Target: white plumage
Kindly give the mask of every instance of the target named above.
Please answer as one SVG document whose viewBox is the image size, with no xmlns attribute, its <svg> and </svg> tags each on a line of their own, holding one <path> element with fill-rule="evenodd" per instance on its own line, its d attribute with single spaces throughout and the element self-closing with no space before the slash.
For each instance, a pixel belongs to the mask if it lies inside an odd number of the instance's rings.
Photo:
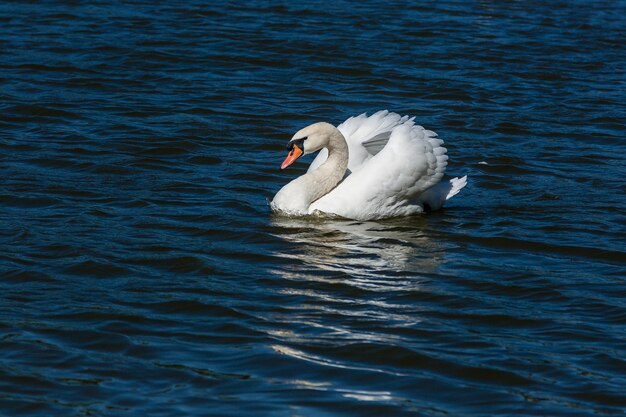
<svg viewBox="0 0 626 417">
<path fill-rule="evenodd" d="M 435 133 L 415 124 L 414 119 L 384 110 L 368 116 L 364 114 L 350 118 L 335 128 L 327 123 L 317 123 L 299 131 L 289 142 L 302 141 L 305 154 L 321 150 L 310 166 L 306 174 L 289 183 L 277 193 L 271 204 L 273 210 L 292 215 L 327 214 L 362 220 L 408 215 L 441 208 L 446 200 L 458 193 L 466 184 L 466 177 L 442 181 L 446 168 L 448 158 L 443 143 Z"/>
</svg>

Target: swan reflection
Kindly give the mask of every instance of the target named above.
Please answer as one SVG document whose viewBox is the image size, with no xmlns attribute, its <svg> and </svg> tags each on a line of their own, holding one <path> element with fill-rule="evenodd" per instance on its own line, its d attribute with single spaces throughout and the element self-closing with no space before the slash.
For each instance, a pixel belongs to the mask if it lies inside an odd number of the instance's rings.
<svg viewBox="0 0 626 417">
<path fill-rule="evenodd" d="M 444 249 L 434 240 L 430 238 L 424 227 L 427 220 L 421 217 L 406 218 L 381 222 L 358 222 L 349 220 L 310 218 L 293 218 L 274 216 L 271 221 L 273 234 L 293 244 L 289 248 L 275 255 L 297 260 L 298 264 L 276 271 L 285 278 L 292 279 L 324 280 L 335 279 L 340 276 L 348 277 L 366 286 L 369 282 L 370 290 L 376 290 L 371 286 L 392 286 L 407 285 L 406 278 L 410 278 L 414 285 L 416 276 L 436 273 Z"/>
<path fill-rule="evenodd" d="M 361 222 L 323 218 L 290 218 L 274 216 L 271 221 L 271 233 L 284 242 L 276 246 L 274 255 L 289 260 L 270 272 L 287 280 L 279 291 L 289 301 L 279 310 L 272 313 L 272 328 L 265 330 L 277 341 L 273 347 L 277 353 L 299 360 L 311 362 L 326 368 L 345 368 L 360 372 L 371 372 L 396 375 L 396 371 L 361 365 L 354 362 L 312 355 L 307 348 L 312 345 L 345 345 L 351 343 L 386 343 L 390 345 L 402 344 L 403 332 L 394 330 L 419 326 L 424 306 L 414 300 L 429 289 L 444 254 L 444 247 L 429 235 L 426 218 L 406 218 L 381 222 Z M 384 394 L 355 392 L 357 399 L 376 398 Z"/>
</svg>

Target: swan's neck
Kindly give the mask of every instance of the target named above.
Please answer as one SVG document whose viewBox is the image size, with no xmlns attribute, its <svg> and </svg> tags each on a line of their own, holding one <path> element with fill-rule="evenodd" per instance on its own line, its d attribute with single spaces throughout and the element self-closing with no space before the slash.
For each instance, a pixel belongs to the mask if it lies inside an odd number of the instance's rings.
<svg viewBox="0 0 626 417">
<path fill-rule="evenodd" d="M 328 152 L 328 156 L 325 162 L 315 170 L 299 177 L 289 183 L 285 186 L 277 193 L 272 202 L 272 207 L 282 211 L 289 212 L 296 214 L 306 214 L 311 204 L 333 190 L 344 177 L 348 164 L 348 147 L 345 139 L 339 130 L 333 127 L 333 130 L 326 145 Z"/>
<path fill-rule="evenodd" d="M 329 139 L 327 146 L 328 152 L 327 160 L 323 164 L 313 171 L 306 174 L 300 178 L 303 182 L 302 186 L 306 188 L 307 202 L 307 206 L 330 192 L 343 178 L 347 169 L 349 156 L 347 143 L 344 137 L 339 130 L 335 128 Z"/>
<path fill-rule="evenodd" d="M 303 176 L 307 178 L 307 187 L 309 188 L 310 204 L 329 193 L 342 180 L 348 166 L 348 146 L 343 136 L 337 129 L 335 134 L 331 136 L 331 139 L 326 147 L 328 150 L 328 157 L 324 163 L 314 170 Z"/>
</svg>

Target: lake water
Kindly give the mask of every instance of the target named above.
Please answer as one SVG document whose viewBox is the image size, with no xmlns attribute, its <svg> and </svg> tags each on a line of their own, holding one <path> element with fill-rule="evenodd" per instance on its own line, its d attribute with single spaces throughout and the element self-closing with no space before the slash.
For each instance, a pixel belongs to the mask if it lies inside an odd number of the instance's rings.
<svg viewBox="0 0 626 417">
<path fill-rule="evenodd" d="M 166 2 L 4 2 L 0 4 L 0 335 L 0 415 L 5 416 L 527 416 L 623 415 L 626 411 L 626 16 L 625 1 L 401 2 L 391 1 L 235 2 L 170 1 Z M 272 215 L 267 202 L 280 187 L 307 169 L 302 161 L 279 173 L 286 142 L 299 128 L 320 120 L 338 124 L 350 116 L 382 109 L 413 115 L 447 142 L 450 175 L 468 175 L 470 184 L 439 213 L 377 222 L 291 219 Z"/>
</svg>

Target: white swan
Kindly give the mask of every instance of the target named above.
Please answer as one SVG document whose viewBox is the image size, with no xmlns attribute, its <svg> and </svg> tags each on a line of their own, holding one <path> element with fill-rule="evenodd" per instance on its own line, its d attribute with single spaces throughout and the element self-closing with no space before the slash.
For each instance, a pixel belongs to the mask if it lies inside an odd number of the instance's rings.
<svg viewBox="0 0 626 417">
<path fill-rule="evenodd" d="M 457 194 L 467 184 L 467 176 L 442 181 L 447 164 L 446 148 L 435 133 L 414 124 L 414 117 L 402 116 L 384 110 L 369 116 L 363 114 L 348 119 L 337 127 L 325 122 L 313 124 L 298 131 L 288 143 L 289 154 L 280 168 L 286 168 L 302 155 L 322 150 L 311 164 L 306 174 L 301 176 L 284 186 L 275 196 L 271 203 L 272 210 L 289 215 L 328 214 L 359 220 L 366 220 L 408 215 L 441 208 L 446 200 Z"/>
</svg>

